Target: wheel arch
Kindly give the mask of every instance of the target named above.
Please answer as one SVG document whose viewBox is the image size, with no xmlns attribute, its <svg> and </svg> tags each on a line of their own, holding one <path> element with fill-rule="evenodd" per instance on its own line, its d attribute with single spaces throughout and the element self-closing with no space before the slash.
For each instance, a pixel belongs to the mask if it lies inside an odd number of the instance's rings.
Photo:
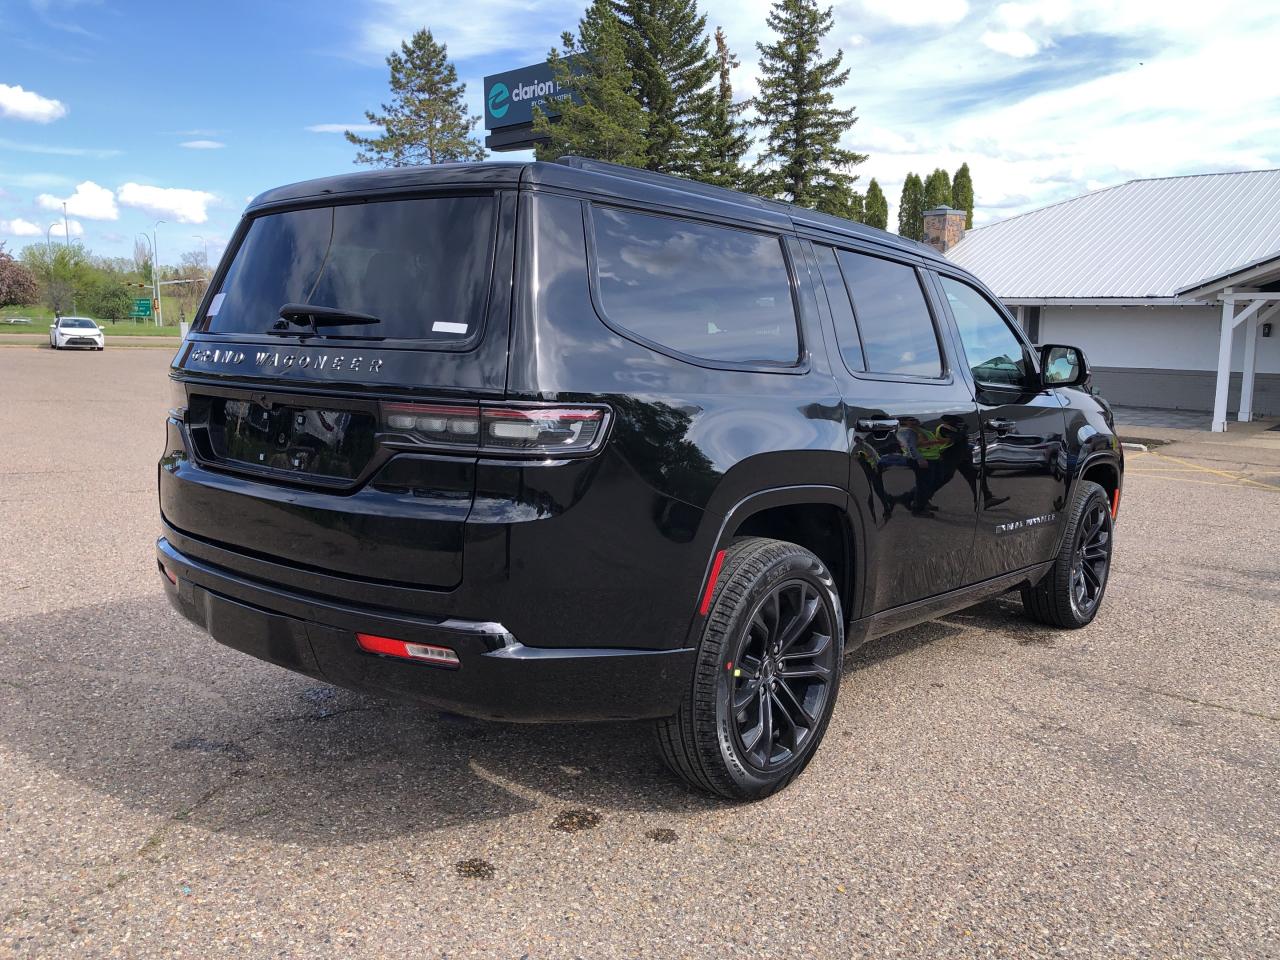
<svg viewBox="0 0 1280 960">
<path fill-rule="evenodd" d="M 846 623 L 857 617 L 856 602 L 863 594 L 863 579 L 865 571 L 865 542 L 856 517 L 850 513 L 848 492 L 842 488 L 826 485 L 799 485 L 762 490 L 751 494 L 736 503 L 723 517 L 715 540 L 708 556 L 701 585 L 704 592 L 711 577 L 717 556 L 739 535 L 763 536 L 795 543 L 815 553 L 827 566 L 836 582 Z M 689 642 L 695 645 L 702 618 L 696 611 L 690 627 Z"/>
</svg>

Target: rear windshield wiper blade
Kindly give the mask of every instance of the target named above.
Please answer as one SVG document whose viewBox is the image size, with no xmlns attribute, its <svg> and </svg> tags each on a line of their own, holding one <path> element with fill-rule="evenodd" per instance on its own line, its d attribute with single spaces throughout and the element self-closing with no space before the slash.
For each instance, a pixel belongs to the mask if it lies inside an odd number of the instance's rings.
<svg viewBox="0 0 1280 960">
<path fill-rule="evenodd" d="M 300 325 L 308 325 L 315 329 L 321 326 L 332 326 L 354 324 L 376 324 L 381 322 L 380 318 L 367 314 L 340 308 L 294 303 L 287 303 L 279 308 L 279 316 L 283 320 Z"/>
</svg>

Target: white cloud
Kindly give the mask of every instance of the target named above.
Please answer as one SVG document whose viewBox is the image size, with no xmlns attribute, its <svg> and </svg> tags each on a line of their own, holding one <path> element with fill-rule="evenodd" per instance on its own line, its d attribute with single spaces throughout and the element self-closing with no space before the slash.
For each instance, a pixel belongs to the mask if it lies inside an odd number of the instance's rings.
<svg viewBox="0 0 1280 960">
<path fill-rule="evenodd" d="M 68 220 L 65 225 L 61 219 L 47 226 L 46 231 L 50 237 L 67 239 L 68 233 L 71 238 L 83 236 L 85 231 L 83 226 L 78 220 Z"/>
<path fill-rule="evenodd" d="M 208 139 L 198 139 L 196 140 L 186 141 L 179 144 L 183 148 L 199 150 L 211 150 L 224 148 L 226 144 L 219 141 Z"/>
<path fill-rule="evenodd" d="M 0 234 L 19 237 L 32 236 L 40 236 L 41 228 L 37 225 L 21 218 L 16 218 L 12 220 L 0 220 Z"/>
<path fill-rule="evenodd" d="M 862 6 L 867 13 L 896 25 L 911 27 L 950 25 L 958 23 L 966 17 L 969 11 L 969 0 L 863 0 Z"/>
<path fill-rule="evenodd" d="M 216 195 L 203 191 L 179 188 L 163 188 L 128 182 L 117 190 L 117 199 L 121 205 L 142 210 L 152 215 L 173 218 L 176 222 L 197 224 L 206 222 L 208 218 L 208 206 L 216 200 Z"/>
<path fill-rule="evenodd" d="M 101 159 L 117 156 L 122 152 L 117 149 L 111 149 L 61 146 L 42 143 L 31 143 L 0 138 L 0 148 L 14 151 L 59 156 L 87 157 Z"/>
<path fill-rule="evenodd" d="M 68 109 L 61 101 L 43 96 L 18 85 L 12 86 L 0 83 L 0 117 L 5 117 L 41 123 L 49 123 L 66 115 Z"/>
<path fill-rule="evenodd" d="M 1006 31 L 985 31 L 981 37 L 981 42 L 989 48 L 997 52 L 1016 58 L 1025 58 L 1034 55 L 1040 48 L 1040 44 L 1026 33 L 1020 30 L 1008 30 Z"/>
<path fill-rule="evenodd" d="M 37 197 L 38 204 L 45 209 L 61 211 L 64 203 L 68 214 L 95 220 L 118 220 L 119 213 L 114 194 L 110 190 L 91 181 L 85 181 L 79 184 L 71 196 L 64 198 L 54 196 L 50 194 L 42 194 Z"/>
<path fill-rule="evenodd" d="M 855 48 L 863 46 L 867 43 L 867 38 L 861 34 L 856 33 L 848 36 L 846 43 L 849 48 Z"/>
<path fill-rule="evenodd" d="M 379 125 L 368 123 L 321 123 L 307 126 L 305 130 L 315 133 L 342 133 L 348 130 L 357 133 L 370 133 L 382 130 Z"/>
</svg>

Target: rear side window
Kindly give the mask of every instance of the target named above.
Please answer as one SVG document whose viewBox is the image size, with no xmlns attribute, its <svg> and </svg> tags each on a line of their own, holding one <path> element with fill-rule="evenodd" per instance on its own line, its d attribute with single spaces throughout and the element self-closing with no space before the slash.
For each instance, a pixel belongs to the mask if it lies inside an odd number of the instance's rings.
<svg viewBox="0 0 1280 960">
<path fill-rule="evenodd" d="M 304 331 L 305 327 L 284 325 L 279 316 L 281 305 L 295 303 L 332 307 L 378 317 L 379 323 L 326 326 L 320 332 L 326 336 L 449 341 L 467 340 L 481 325 L 490 282 L 496 198 L 487 196 L 384 201 L 315 208 L 264 215 L 253 220 L 206 312 L 208 332 L 258 335 L 276 330 Z"/>
<path fill-rule="evenodd" d="M 840 250 L 837 255 L 853 303 L 868 372 L 932 378 L 943 377 L 942 360 L 934 323 L 916 270 L 911 266 L 871 256 Z"/>
<path fill-rule="evenodd" d="M 789 274 L 779 238 L 763 234 L 605 207 L 592 206 L 596 275 L 601 306 L 608 320 L 656 344 L 693 357 L 724 362 L 795 364 L 799 355 L 799 340 Z"/>
</svg>

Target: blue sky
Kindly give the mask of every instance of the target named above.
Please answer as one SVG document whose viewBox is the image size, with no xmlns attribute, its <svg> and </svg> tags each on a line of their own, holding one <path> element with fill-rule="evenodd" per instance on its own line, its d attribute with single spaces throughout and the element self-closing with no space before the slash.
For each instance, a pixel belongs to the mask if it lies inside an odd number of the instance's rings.
<svg viewBox="0 0 1280 960">
<path fill-rule="evenodd" d="M 164 262 L 206 243 L 216 258 L 249 197 L 276 184 L 350 170 L 354 151 L 337 132 L 322 131 L 358 123 L 386 97 L 385 54 L 419 26 L 429 26 L 449 47 L 478 115 L 483 75 L 537 60 L 581 14 L 582 0 L 471 0 L 466 4 L 391 0 L 357 0 L 342 4 L 265 2 L 184 5 L 112 0 L 0 0 L 0 237 L 12 250 L 43 239 L 69 199 L 74 234 L 95 252 L 128 256 L 136 234 L 163 218 L 158 234 Z M 852 73 L 840 103 L 857 106 L 860 120 L 846 140 L 871 156 L 859 172 L 879 179 L 893 202 L 906 172 L 971 163 L 977 188 L 980 223 L 1135 177 L 1280 166 L 1280 83 L 1272 66 L 1280 32 L 1280 5 L 1244 0 L 1220 0 L 1207 17 L 1204 5 L 1170 0 L 1031 0 L 988 4 L 963 0 L 840 0 L 828 47 L 842 47 Z M 755 92 L 755 41 L 767 38 L 765 0 L 704 2 L 710 27 L 721 24 L 744 63 L 734 80 L 740 98 Z"/>
</svg>

